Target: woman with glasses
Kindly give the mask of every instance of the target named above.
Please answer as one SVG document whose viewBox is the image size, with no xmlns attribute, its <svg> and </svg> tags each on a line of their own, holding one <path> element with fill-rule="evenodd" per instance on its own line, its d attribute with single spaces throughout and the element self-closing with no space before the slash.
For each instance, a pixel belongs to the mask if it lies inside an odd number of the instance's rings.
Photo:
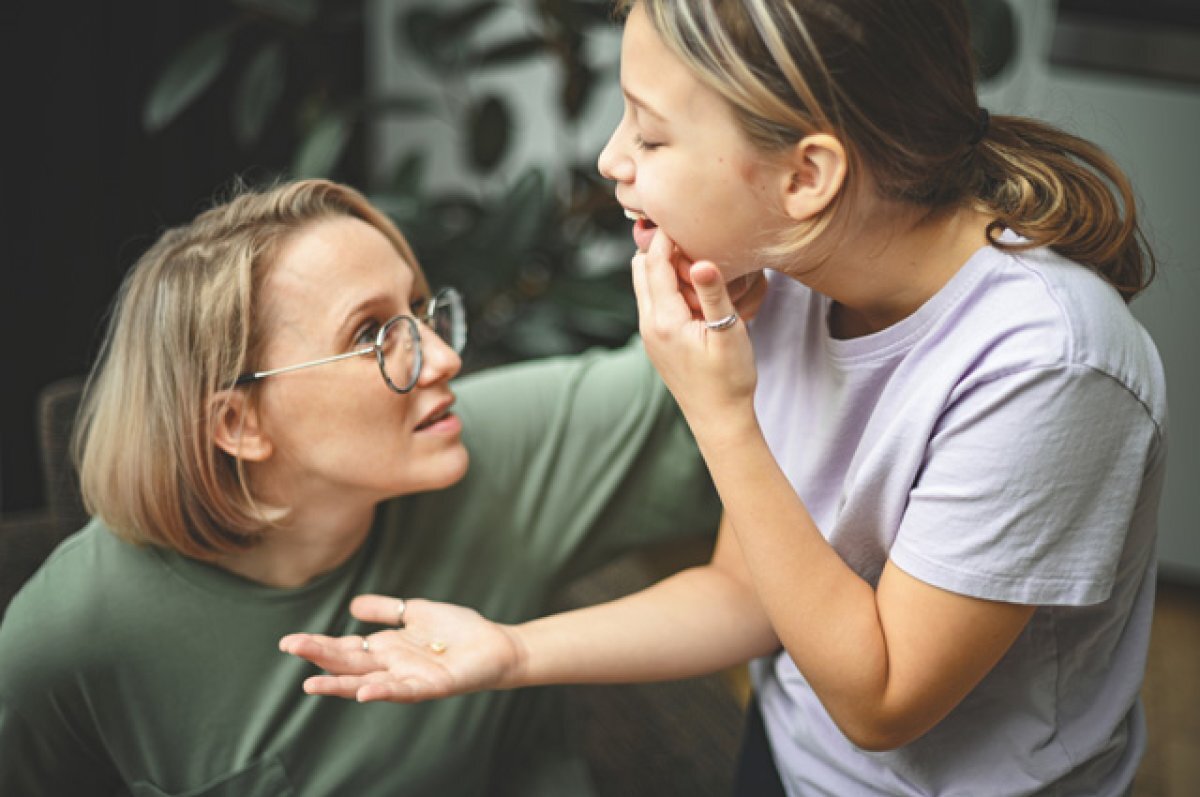
<svg viewBox="0 0 1200 797">
<path fill-rule="evenodd" d="M 587 794 L 583 765 L 566 750 L 557 694 L 485 694 L 425 707 L 365 706 L 302 694 L 311 665 L 277 650 L 277 639 L 296 629 L 348 637 L 365 650 L 380 627 L 354 619 L 348 605 L 359 594 L 435 596 L 514 622 L 538 616 L 564 582 L 637 545 L 714 530 L 719 508 L 685 423 L 638 347 L 497 369 L 450 386 L 467 333 L 461 299 L 452 289 L 431 292 L 402 234 L 357 192 L 326 181 L 303 181 L 239 195 L 160 237 L 132 269 L 119 295 L 101 356 L 89 382 L 77 429 L 82 489 L 95 520 L 59 547 L 12 603 L 0 628 L 0 794 L 372 795 Z M 387 627 L 403 626 L 405 604 L 392 598 Z M 444 650 L 445 640 L 414 638 L 413 643 Z"/>
</svg>

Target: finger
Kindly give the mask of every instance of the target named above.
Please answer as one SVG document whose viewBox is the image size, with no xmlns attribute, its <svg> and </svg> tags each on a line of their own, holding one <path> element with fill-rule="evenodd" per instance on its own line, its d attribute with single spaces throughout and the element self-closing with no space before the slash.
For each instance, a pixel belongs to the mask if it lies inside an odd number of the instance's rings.
<svg viewBox="0 0 1200 797">
<path fill-rule="evenodd" d="M 706 321 L 715 321 L 735 312 L 734 306 L 719 270 L 712 262 L 702 261 L 693 265 L 691 271 L 692 282 L 699 298 L 702 312 Z"/>
<path fill-rule="evenodd" d="M 639 326 L 644 329 L 646 320 L 650 317 L 652 310 L 651 303 L 646 283 L 646 254 L 638 252 L 631 260 L 631 273 L 634 292 L 638 310 Z"/>
<path fill-rule="evenodd" d="M 356 699 L 358 691 L 364 686 L 365 682 L 361 676 L 342 676 L 323 675 L 306 678 L 303 684 L 303 689 L 306 694 L 338 697 L 351 700 Z"/>
<path fill-rule="evenodd" d="M 399 598 L 380 595 L 360 595 L 353 599 L 350 605 L 351 614 L 358 619 L 366 622 L 403 627 L 404 621 L 410 619 L 410 603 Z"/>
<path fill-rule="evenodd" d="M 400 703 L 414 703 L 433 698 L 431 690 L 422 688 L 423 684 L 416 679 L 411 678 L 393 682 L 368 683 L 359 688 L 355 696 L 359 702 L 369 702 L 384 701 Z"/>
<path fill-rule="evenodd" d="M 362 637 L 322 638 L 316 635 L 289 635 L 280 641 L 280 649 L 284 652 L 302 658 L 331 673 L 341 675 L 355 675 L 372 671 L 378 667 L 371 652 L 362 650 Z"/>
<path fill-rule="evenodd" d="M 665 315 L 670 314 L 692 316 L 680 291 L 680 281 L 672 262 L 675 246 L 673 242 L 660 228 L 651 243 L 645 258 L 646 291 L 651 305 L 656 315 Z"/>
</svg>

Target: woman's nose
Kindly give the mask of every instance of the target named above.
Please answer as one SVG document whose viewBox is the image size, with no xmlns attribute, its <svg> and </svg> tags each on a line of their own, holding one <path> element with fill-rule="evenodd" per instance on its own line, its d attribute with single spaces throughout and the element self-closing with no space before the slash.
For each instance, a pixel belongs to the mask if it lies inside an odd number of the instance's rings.
<svg viewBox="0 0 1200 797">
<path fill-rule="evenodd" d="M 422 352 L 422 366 L 417 386 L 426 387 L 451 379 L 461 370 L 462 362 L 458 353 L 430 328 L 426 327 L 422 330 L 421 340 Z"/>
<path fill-rule="evenodd" d="M 598 158 L 597 167 L 601 175 L 607 179 L 622 183 L 632 182 L 635 174 L 635 169 L 633 161 L 621 146 L 618 137 L 624 125 L 615 130 L 602 150 Z"/>
</svg>

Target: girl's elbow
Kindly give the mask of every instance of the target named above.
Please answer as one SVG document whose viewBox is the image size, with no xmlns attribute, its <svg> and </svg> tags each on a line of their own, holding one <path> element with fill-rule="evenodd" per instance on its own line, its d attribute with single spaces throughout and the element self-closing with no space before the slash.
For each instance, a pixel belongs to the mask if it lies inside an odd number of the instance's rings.
<svg viewBox="0 0 1200 797">
<path fill-rule="evenodd" d="M 868 716 L 840 718 L 834 717 L 835 723 L 850 742 L 860 749 L 869 752 L 889 752 L 905 746 L 919 738 L 931 727 L 924 723 L 919 723 L 913 719 L 901 717 L 889 717 L 878 714 Z"/>
</svg>

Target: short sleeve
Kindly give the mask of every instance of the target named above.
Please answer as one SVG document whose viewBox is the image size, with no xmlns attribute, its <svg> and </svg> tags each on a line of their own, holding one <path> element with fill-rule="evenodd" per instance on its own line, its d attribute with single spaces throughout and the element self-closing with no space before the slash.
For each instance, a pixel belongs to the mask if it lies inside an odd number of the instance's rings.
<svg viewBox="0 0 1200 797">
<path fill-rule="evenodd" d="M 720 504 L 686 422 L 635 338 L 626 347 L 499 368 L 461 383 L 459 394 L 468 450 L 471 454 L 469 501 L 489 501 L 500 517 L 495 529 L 537 566 L 530 570 L 550 574 L 560 584 L 632 548 L 683 536 L 716 533 Z"/>
<path fill-rule="evenodd" d="M 988 599 L 1032 604 L 1090 605 L 1108 598 L 1150 467 L 1161 455 L 1161 432 L 1148 411 L 1126 387 L 1108 375 L 1083 365 L 1029 368 L 985 381 L 961 393 L 942 415 L 930 441 L 890 556 L 909 575 L 949 590 Z"/>
<path fill-rule="evenodd" d="M 112 766 L 84 736 L 87 723 L 80 720 L 80 712 L 86 712 L 86 702 L 77 692 L 71 667 L 79 666 L 79 660 L 70 658 L 70 635 L 55 626 L 54 612 L 37 612 L 39 593 L 34 584 L 15 597 L 0 626 L 0 795 L 64 794 L 83 795 L 114 793 L 118 780 Z"/>
</svg>

